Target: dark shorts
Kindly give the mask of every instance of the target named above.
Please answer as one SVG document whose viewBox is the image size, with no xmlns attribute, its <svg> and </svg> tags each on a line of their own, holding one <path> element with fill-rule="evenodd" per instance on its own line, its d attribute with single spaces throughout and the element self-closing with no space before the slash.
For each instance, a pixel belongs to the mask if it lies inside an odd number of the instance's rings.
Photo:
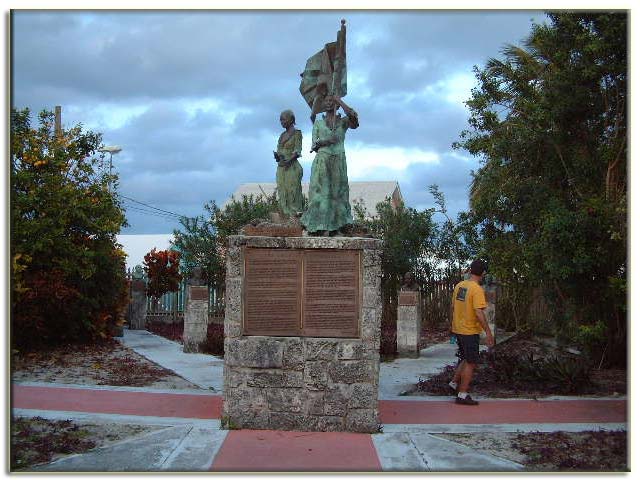
<svg viewBox="0 0 640 480">
<path fill-rule="evenodd" d="M 479 334 L 469 335 L 456 334 L 458 349 L 457 355 L 461 360 L 465 360 L 469 363 L 478 364 L 480 360 L 479 353 Z"/>
</svg>

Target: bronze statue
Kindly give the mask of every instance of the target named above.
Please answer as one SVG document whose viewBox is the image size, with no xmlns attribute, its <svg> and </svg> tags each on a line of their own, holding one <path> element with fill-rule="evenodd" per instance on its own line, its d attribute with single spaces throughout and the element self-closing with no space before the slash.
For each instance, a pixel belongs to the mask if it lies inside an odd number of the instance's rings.
<svg viewBox="0 0 640 480">
<path fill-rule="evenodd" d="M 419 291 L 419 286 L 415 280 L 413 273 L 409 271 L 404 274 L 403 278 L 403 282 L 400 289 L 402 291 Z"/>
<path fill-rule="evenodd" d="M 301 181 L 303 174 L 303 169 L 298 160 L 301 156 L 302 142 L 302 136 L 301 131 L 295 128 L 295 116 L 291 110 L 284 110 L 280 116 L 280 123 L 285 130 L 280 136 L 278 140 L 277 151 L 272 152 L 278 165 L 276 175 L 278 198 L 279 205 L 283 214 L 290 217 L 299 215 L 303 209 L 303 199 Z"/>
<path fill-rule="evenodd" d="M 302 77 L 300 91 L 311 108 L 311 119 L 313 123 L 312 140 L 312 152 L 317 152 L 313 161 L 309 189 L 309 206 L 300 221 L 309 233 L 316 235 L 333 235 L 340 231 L 345 231 L 353 222 L 349 198 L 349 189 L 344 141 L 347 129 L 359 127 L 358 114 L 341 99 L 347 94 L 346 71 L 346 32 L 345 21 L 341 20 L 341 30 L 337 34 L 337 42 L 327 43 L 323 49 L 308 59 Z M 347 117 L 342 117 L 337 111 L 341 106 Z M 321 118 L 316 118 L 318 112 L 326 112 Z"/>
<path fill-rule="evenodd" d="M 307 60 L 304 72 L 300 74 L 302 78 L 300 86 L 300 92 L 311 109 L 311 121 L 314 122 L 317 113 L 324 111 L 323 106 L 325 97 L 330 96 L 344 97 L 347 93 L 346 50 L 346 29 L 344 18 L 341 22 L 341 27 L 337 34 L 336 42 L 327 43 L 322 49 Z"/>
</svg>

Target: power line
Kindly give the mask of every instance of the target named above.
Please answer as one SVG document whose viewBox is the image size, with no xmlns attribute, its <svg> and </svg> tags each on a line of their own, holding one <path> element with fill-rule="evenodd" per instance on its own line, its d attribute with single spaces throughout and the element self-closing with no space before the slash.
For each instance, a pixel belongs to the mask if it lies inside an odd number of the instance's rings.
<svg viewBox="0 0 640 480">
<path fill-rule="evenodd" d="M 144 214 L 164 219 L 170 221 L 175 222 L 177 218 L 176 217 L 148 210 L 131 205 L 125 205 L 125 210 Z"/>
<path fill-rule="evenodd" d="M 121 194 L 119 194 L 120 197 L 152 209 L 163 213 L 171 215 L 175 217 L 181 218 L 182 217 L 186 217 L 186 215 L 177 214 L 177 213 L 161 209 L 145 203 L 126 196 Z"/>
</svg>

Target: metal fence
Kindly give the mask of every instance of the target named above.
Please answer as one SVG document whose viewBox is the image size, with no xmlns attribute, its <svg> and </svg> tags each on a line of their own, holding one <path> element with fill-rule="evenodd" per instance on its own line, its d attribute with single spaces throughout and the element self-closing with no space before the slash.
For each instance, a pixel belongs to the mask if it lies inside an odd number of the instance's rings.
<svg viewBox="0 0 640 480">
<path fill-rule="evenodd" d="M 147 321 L 162 321 L 166 323 L 183 322 L 186 296 L 186 282 L 184 279 L 179 285 L 178 291 L 174 292 L 169 292 L 157 299 L 147 295 Z M 209 323 L 223 323 L 224 317 L 224 292 L 220 287 L 214 286 L 209 286 Z M 132 272 L 128 272 L 127 276 L 130 281 L 133 277 Z M 146 277 L 142 278 L 147 283 Z M 132 297 L 130 289 L 130 299 Z M 131 309 L 131 303 L 128 308 Z"/>
</svg>

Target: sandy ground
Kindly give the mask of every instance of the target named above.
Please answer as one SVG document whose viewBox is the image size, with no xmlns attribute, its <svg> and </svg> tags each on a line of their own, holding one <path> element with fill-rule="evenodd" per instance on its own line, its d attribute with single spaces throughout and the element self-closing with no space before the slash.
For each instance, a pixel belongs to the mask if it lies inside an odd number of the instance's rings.
<svg viewBox="0 0 640 480">
<path fill-rule="evenodd" d="M 197 386 L 118 343 L 113 342 L 102 346 L 84 347 L 63 346 L 50 352 L 14 355 L 12 363 L 12 382 L 44 382 L 86 385 L 139 386 L 162 389 L 197 389 Z"/>
</svg>

